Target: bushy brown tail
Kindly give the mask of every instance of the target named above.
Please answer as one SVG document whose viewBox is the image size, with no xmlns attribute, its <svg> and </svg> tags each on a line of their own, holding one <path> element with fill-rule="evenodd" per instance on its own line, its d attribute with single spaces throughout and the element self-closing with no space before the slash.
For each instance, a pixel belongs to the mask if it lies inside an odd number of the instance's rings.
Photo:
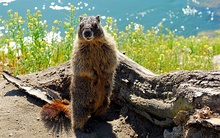
<svg viewBox="0 0 220 138">
<path fill-rule="evenodd" d="M 69 107 L 69 103 L 70 104 L 68 100 L 64 100 L 56 99 L 57 100 L 53 100 L 53 102 L 49 104 L 49 103 L 43 106 L 40 113 L 41 113 L 41 118 L 43 121 L 45 125 L 48 129 L 53 131 L 55 135 L 63 132 L 63 129 L 66 134 L 68 134 L 71 130 L 71 112 Z"/>
<path fill-rule="evenodd" d="M 41 117 L 43 121 L 61 121 L 63 118 L 64 120 L 69 119 L 70 121 L 71 117 L 71 113 L 68 104 L 69 106 L 69 101 L 67 100 L 61 100 L 57 99 L 59 100 L 53 100 L 53 101 L 50 105 L 49 103 L 43 106 L 41 110 Z"/>
</svg>

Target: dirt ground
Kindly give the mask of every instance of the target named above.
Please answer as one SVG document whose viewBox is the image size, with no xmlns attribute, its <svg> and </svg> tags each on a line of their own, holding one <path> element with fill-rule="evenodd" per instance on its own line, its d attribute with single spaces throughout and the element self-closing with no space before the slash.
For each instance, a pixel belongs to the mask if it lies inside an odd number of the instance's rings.
<svg viewBox="0 0 220 138">
<path fill-rule="evenodd" d="M 16 138 L 47 138 L 58 137 L 67 138 L 65 137 L 90 138 L 134 138 L 138 137 L 143 138 L 163 138 L 163 129 L 159 127 L 154 125 L 139 115 L 125 107 L 121 107 L 112 103 L 110 108 L 107 112 L 102 119 L 92 119 L 88 122 L 88 126 L 94 130 L 90 133 L 85 133 L 78 131 L 74 132 L 70 131 L 70 132 L 63 131 L 59 134 L 55 133 L 53 128 L 49 128 L 45 125 L 41 119 L 40 114 L 40 109 L 45 103 L 42 101 L 25 93 L 6 81 L 2 78 L 0 78 L 0 138 L 5 138 L 9 137 Z"/>
</svg>

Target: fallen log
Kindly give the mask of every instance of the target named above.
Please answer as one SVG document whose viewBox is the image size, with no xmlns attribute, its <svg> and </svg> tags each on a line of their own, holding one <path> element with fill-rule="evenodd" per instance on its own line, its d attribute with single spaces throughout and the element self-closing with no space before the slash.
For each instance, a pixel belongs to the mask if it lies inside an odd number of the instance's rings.
<svg viewBox="0 0 220 138">
<path fill-rule="evenodd" d="M 120 63 L 117 69 L 117 72 L 115 78 L 115 84 L 112 97 L 112 101 L 120 105 L 131 109 L 143 116 L 154 124 L 162 126 L 174 126 L 173 118 L 181 111 L 190 111 L 195 108 L 201 108 L 207 105 L 213 111 L 219 111 L 220 107 L 220 71 L 181 71 L 173 72 L 165 74 L 157 75 L 139 65 L 119 52 L 119 57 Z M 69 95 L 70 73 L 70 62 L 66 62 L 58 66 L 46 69 L 42 71 L 21 76 L 17 76 L 25 83 L 29 83 L 38 87 L 48 88 L 59 92 L 61 96 L 68 99 Z"/>
<path fill-rule="evenodd" d="M 34 96 L 47 103 L 52 103 L 52 100 L 55 99 L 61 99 L 61 98 L 58 93 L 53 91 L 53 90 L 46 88 L 45 89 L 36 87 L 37 86 L 32 86 L 29 84 L 27 84 L 23 82 L 18 78 L 13 76 L 9 73 L 7 71 L 3 71 L 2 76 L 3 74 L 4 79 L 5 79 L 9 82 L 11 83 L 18 88 L 22 90 L 23 90 L 30 95 Z"/>
</svg>

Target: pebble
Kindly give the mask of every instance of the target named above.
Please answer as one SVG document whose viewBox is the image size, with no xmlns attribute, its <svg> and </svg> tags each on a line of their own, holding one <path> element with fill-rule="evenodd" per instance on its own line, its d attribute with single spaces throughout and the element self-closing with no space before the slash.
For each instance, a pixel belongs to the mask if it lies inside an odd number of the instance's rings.
<svg viewBox="0 0 220 138">
<path fill-rule="evenodd" d="M 9 137 L 12 137 L 14 135 L 11 133 L 10 132 Z"/>
<path fill-rule="evenodd" d="M 40 121 L 40 119 L 41 118 L 37 117 L 37 121 Z"/>
</svg>

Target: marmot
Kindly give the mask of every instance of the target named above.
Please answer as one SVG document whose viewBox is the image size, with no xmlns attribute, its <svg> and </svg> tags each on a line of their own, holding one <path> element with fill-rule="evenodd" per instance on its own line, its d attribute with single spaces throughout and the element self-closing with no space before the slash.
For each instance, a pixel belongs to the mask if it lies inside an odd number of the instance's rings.
<svg viewBox="0 0 220 138">
<path fill-rule="evenodd" d="M 77 34 L 74 43 L 71 60 L 72 71 L 70 91 L 71 97 L 72 120 L 72 124 L 74 129 L 79 129 L 84 130 L 84 126 L 85 124 L 91 116 L 99 116 L 103 114 L 109 106 L 110 102 L 110 97 L 112 92 L 112 88 L 114 83 L 114 76 L 115 72 L 118 62 L 117 56 L 116 43 L 112 36 L 104 30 L 100 22 L 100 16 L 88 16 L 86 17 L 80 17 L 80 21 Z"/>
<path fill-rule="evenodd" d="M 114 82 L 114 75 L 118 62 L 117 56 L 116 43 L 112 36 L 105 31 L 100 23 L 100 16 L 89 16 L 87 17 L 80 17 L 80 22 L 74 44 L 73 48 L 71 61 L 72 71 L 70 90 L 71 100 L 71 111 L 69 105 L 69 101 L 65 100 L 58 99 L 54 99 L 52 103 L 45 104 L 41 111 L 41 117 L 43 121 L 48 122 L 53 121 L 57 123 L 63 123 L 59 121 L 65 121 L 71 122 L 73 129 L 79 129 L 83 131 L 88 131 L 84 128 L 85 124 L 91 116 L 99 116 L 103 114 L 109 106 L 111 93 Z"/>
</svg>

